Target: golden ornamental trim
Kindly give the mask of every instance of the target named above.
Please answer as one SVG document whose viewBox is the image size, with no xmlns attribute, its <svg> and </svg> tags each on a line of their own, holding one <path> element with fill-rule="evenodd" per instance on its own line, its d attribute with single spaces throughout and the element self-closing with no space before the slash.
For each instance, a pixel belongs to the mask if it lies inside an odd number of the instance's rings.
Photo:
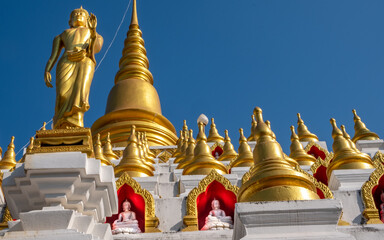
<svg viewBox="0 0 384 240">
<path fill-rule="evenodd" d="M 242 180 L 242 185 L 243 185 L 250 179 L 251 175 L 251 169 L 243 175 Z"/>
<path fill-rule="evenodd" d="M 323 194 L 325 199 L 333 199 L 334 197 L 330 189 L 326 185 L 319 181 L 317 181 L 317 179 L 307 172 L 302 169 L 301 169 L 299 165 L 296 165 L 296 170 L 308 176 L 314 184 L 317 189 L 321 190 Z"/>
<path fill-rule="evenodd" d="M 384 165 L 384 154 L 380 151 L 378 151 L 378 153 L 377 151 L 372 159 L 373 164 L 375 168 L 378 168 L 379 165 Z"/>
<path fill-rule="evenodd" d="M 223 151 L 224 150 L 224 146 L 218 142 L 216 141 L 210 148 L 211 152 L 215 150 L 216 147 L 220 147 Z"/>
<path fill-rule="evenodd" d="M 317 143 L 313 141 L 311 141 L 306 145 L 305 149 L 304 147 L 305 152 L 309 152 L 312 147 L 314 146 L 318 148 L 319 150 L 324 152 L 326 156 L 327 159 L 328 155 L 332 152 L 330 152 L 322 147 Z"/>
<path fill-rule="evenodd" d="M 132 188 L 136 194 L 142 196 L 145 202 L 145 219 L 155 217 L 155 206 L 154 199 L 151 193 L 145 189 L 142 189 L 140 185 L 137 181 L 130 177 L 128 173 L 124 172 L 119 178 L 116 182 L 116 190 L 117 190 L 125 184 L 126 184 Z"/>
<path fill-rule="evenodd" d="M 206 191 L 208 185 L 214 181 L 216 181 L 222 184 L 225 188 L 227 190 L 231 191 L 237 196 L 238 190 L 239 192 L 239 187 L 232 185 L 232 183 L 226 178 L 213 169 L 205 178 L 200 181 L 198 186 L 193 189 L 192 190 L 188 195 L 187 200 L 187 215 L 192 215 L 197 217 L 197 207 L 196 200 L 198 196 L 202 193 Z"/>
<path fill-rule="evenodd" d="M 369 180 L 364 183 L 361 189 L 361 195 L 365 208 L 363 212 L 363 215 L 367 221 L 367 224 L 382 224 L 382 221 L 380 219 L 379 211 L 376 207 L 372 191 L 375 186 L 379 185 L 379 181 L 382 176 L 384 175 L 384 165 L 380 164 L 378 164 L 377 168 L 374 170 L 370 176 Z"/>
<path fill-rule="evenodd" d="M 315 174 L 320 166 L 323 166 L 327 168 L 328 167 L 328 163 L 324 160 L 322 160 L 319 156 L 314 163 L 312 165 L 310 169 L 313 174 Z"/>
</svg>

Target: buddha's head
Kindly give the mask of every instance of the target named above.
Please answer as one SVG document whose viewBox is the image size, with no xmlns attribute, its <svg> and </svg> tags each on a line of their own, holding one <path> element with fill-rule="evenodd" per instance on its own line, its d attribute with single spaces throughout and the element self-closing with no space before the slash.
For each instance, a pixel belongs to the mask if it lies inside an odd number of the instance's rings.
<svg viewBox="0 0 384 240">
<path fill-rule="evenodd" d="M 89 15 L 87 11 L 81 7 L 78 9 L 76 9 L 71 12 L 70 17 L 69 23 L 70 27 L 80 27 L 78 26 L 86 27 L 87 25 L 87 21 L 89 17 Z"/>
<path fill-rule="evenodd" d="M 220 202 L 218 200 L 214 199 L 211 203 L 212 210 L 213 209 L 215 210 L 220 209 Z"/>
<path fill-rule="evenodd" d="M 131 207 L 131 204 L 130 203 L 127 199 L 123 202 L 122 207 L 123 211 L 129 211 Z"/>
</svg>

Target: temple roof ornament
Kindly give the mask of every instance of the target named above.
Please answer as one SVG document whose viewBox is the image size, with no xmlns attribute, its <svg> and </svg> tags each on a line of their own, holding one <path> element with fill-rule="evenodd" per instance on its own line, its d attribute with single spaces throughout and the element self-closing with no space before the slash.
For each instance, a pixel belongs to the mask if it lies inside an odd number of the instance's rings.
<svg viewBox="0 0 384 240">
<path fill-rule="evenodd" d="M 132 177 L 140 177 L 153 176 L 153 171 L 149 166 L 145 164 L 143 159 L 140 156 L 136 134 L 136 128 L 134 124 L 131 129 L 131 134 L 128 139 L 128 143 L 123 153 L 123 156 L 119 164 L 115 168 L 115 174 L 117 177 L 121 176 L 124 172 L 128 173 Z"/>
<path fill-rule="evenodd" d="M 211 123 L 209 133 L 207 140 L 207 142 L 213 142 L 222 141 L 220 142 L 224 141 L 224 139 L 218 132 L 217 127 L 216 129 L 216 124 L 214 122 L 214 118 L 211 118 Z"/>
<path fill-rule="evenodd" d="M 191 129 L 190 128 L 189 133 L 188 146 L 186 150 L 186 154 L 184 159 L 181 160 L 176 168 L 177 169 L 183 169 L 192 162 L 194 155 L 195 144 L 195 140 L 193 137 L 193 130 Z"/>
<path fill-rule="evenodd" d="M 111 141 L 110 138 L 110 134 L 108 131 L 107 135 L 106 142 L 104 145 L 103 149 L 103 153 L 106 159 L 110 161 L 111 160 L 117 160 L 119 158 L 118 155 L 113 152 L 112 147 Z"/>
<path fill-rule="evenodd" d="M 257 125 L 257 123 L 253 114 L 251 116 L 252 120 L 251 131 L 250 135 L 247 139 L 247 141 L 255 141 L 254 139 L 254 135 L 255 129 Z"/>
<path fill-rule="evenodd" d="M 292 126 L 290 127 L 291 131 L 291 138 L 290 153 L 289 157 L 293 158 L 295 160 L 300 164 L 298 165 L 312 165 L 316 160 L 316 158 L 311 155 L 307 154 L 304 149 L 302 145 L 299 141 L 299 139 L 296 133 L 295 134 L 295 130 L 294 126 Z"/>
<path fill-rule="evenodd" d="M 295 170 L 284 157 L 280 144 L 273 138 L 273 132 L 264 122 L 261 109 L 257 106 L 254 110 L 257 123 L 254 136 L 257 143 L 253 151 L 254 166 L 251 171 L 249 180 L 244 183 L 239 190 L 238 199 L 239 202 L 270 201 L 308 200 L 319 199 L 319 197 L 316 192 L 316 188 L 311 178 L 301 172 Z"/>
<path fill-rule="evenodd" d="M 355 144 L 358 140 L 378 140 L 379 138 L 379 136 L 375 133 L 369 130 L 366 126 L 361 120 L 361 119 L 357 114 L 355 109 L 352 110 L 352 111 L 354 115 L 354 125 L 355 133 L 353 138 L 352 139 L 352 140 Z"/>
<path fill-rule="evenodd" d="M 319 141 L 318 137 L 314 134 L 309 131 L 307 127 L 304 123 L 304 122 L 301 118 L 301 117 L 300 113 L 297 113 L 298 120 L 297 122 L 298 126 L 297 128 L 299 140 L 300 142 L 304 142 Z"/>
<path fill-rule="evenodd" d="M 225 130 L 225 134 L 224 143 L 223 152 L 217 160 L 220 161 L 231 161 L 237 158 L 238 155 L 234 149 L 233 144 L 232 146 L 231 140 L 228 133 L 228 130 Z"/>
<path fill-rule="evenodd" d="M 0 169 L 12 169 L 16 164 L 16 155 L 14 150 L 15 148 L 14 141 L 15 137 L 13 135 L 11 138 L 11 141 L 3 157 L 0 162 Z"/>
<path fill-rule="evenodd" d="M 227 170 L 226 166 L 222 163 L 213 158 L 210 148 L 207 143 L 207 139 L 204 130 L 204 124 L 200 121 L 198 125 L 200 131 L 198 132 L 196 145 L 194 151 L 194 157 L 191 163 L 185 167 L 183 171 L 183 175 L 206 175 L 210 173 L 213 168 L 221 174 L 226 174 Z"/>
<path fill-rule="evenodd" d="M 136 133 L 137 137 L 137 143 L 139 150 L 140 157 L 143 163 L 144 164 L 149 167 L 152 171 L 155 171 L 155 169 L 151 161 L 150 163 L 147 159 L 146 152 L 145 153 L 144 148 L 142 140 L 142 133 L 140 132 L 138 132 Z"/>
<path fill-rule="evenodd" d="M 183 130 L 180 130 L 179 133 L 180 134 L 178 139 L 177 142 L 177 146 L 176 150 L 172 155 L 172 157 L 176 157 L 175 158 L 182 154 L 181 150 L 184 142 L 184 134 Z"/>
<path fill-rule="evenodd" d="M 181 154 L 180 154 L 175 158 L 174 163 L 178 163 L 183 160 L 186 156 L 186 152 L 188 145 L 188 139 L 189 139 L 188 135 L 188 131 L 184 131 L 184 136 L 182 145 L 180 151 Z"/>
<path fill-rule="evenodd" d="M 100 132 L 101 139 L 105 139 L 108 131 L 110 132 L 112 143 L 118 147 L 126 146 L 131 126 L 136 125 L 137 131 L 146 132 L 149 145 L 158 145 L 163 146 L 175 144 L 177 138 L 175 129 L 171 122 L 162 115 L 160 100 L 157 92 L 153 85 L 153 78 L 152 73 L 148 70 L 149 64 L 144 45 L 144 41 L 142 37 L 142 33 L 139 27 L 137 15 L 136 0 L 134 0 L 131 21 L 127 35 L 119 64 L 119 69 L 115 77 L 115 84 L 109 94 L 106 108 L 105 115 L 95 121 L 92 127 L 92 132 L 93 136 Z"/>
<path fill-rule="evenodd" d="M 99 160 L 100 160 L 103 165 L 113 165 L 110 160 L 109 160 L 104 156 L 102 146 L 101 148 L 100 134 L 98 134 L 97 137 L 96 141 L 94 145 L 94 150 L 95 158 Z"/>
<path fill-rule="evenodd" d="M 329 164 L 327 171 L 328 180 L 329 179 L 333 170 L 344 169 L 369 169 L 373 168 L 372 161 L 369 156 L 365 154 L 361 154 L 358 150 L 356 151 L 351 145 L 347 138 L 343 136 L 343 132 L 337 127 L 335 118 L 331 118 L 330 122 L 333 128 L 332 133 L 332 137 L 334 141 L 332 147 L 334 152 L 334 156 L 333 160 Z"/>
<path fill-rule="evenodd" d="M 247 142 L 247 140 L 244 135 L 243 130 L 241 127 L 239 130 L 240 135 L 239 140 L 238 157 L 231 162 L 229 166 L 229 168 L 238 167 L 249 167 L 253 166 L 254 162 L 253 161 L 253 155 L 250 147 Z"/>
</svg>

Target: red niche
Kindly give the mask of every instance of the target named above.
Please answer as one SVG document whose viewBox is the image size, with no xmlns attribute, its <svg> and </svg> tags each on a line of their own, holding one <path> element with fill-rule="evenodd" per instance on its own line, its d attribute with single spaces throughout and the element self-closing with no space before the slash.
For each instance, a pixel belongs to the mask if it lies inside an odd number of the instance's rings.
<svg viewBox="0 0 384 240">
<path fill-rule="evenodd" d="M 136 219 L 138 220 L 139 226 L 142 232 L 145 232 L 145 204 L 144 200 L 142 196 L 134 192 L 133 188 L 126 184 L 125 184 L 119 188 L 117 192 L 118 198 L 119 213 L 122 212 L 122 204 L 126 198 L 131 204 L 131 211 L 135 212 L 136 214 Z M 107 217 L 106 223 L 110 223 L 112 228 L 112 223 L 117 219 L 119 214 L 115 214 L 110 217 Z"/>
<path fill-rule="evenodd" d="M 222 152 L 223 154 L 223 149 L 221 147 L 217 146 L 212 152 L 213 157 L 216 159 L 220 156 L 221 156 Z"/>
<path fill-rule="evenodd" d="M 321 165 L 322 166 L 318 167 L 316 171 L 313 175 L 317 181 L 321 182 L 327 186 L 328 186 L 328 180 L 326 172 L 327 168 L 325 166 Z"/>
<path fill-rule="evenodd" d="M 382 176 L 379 180 L 379 184 L 373 187 L 372 192 L 373 197 L 375 202 L 376 208 L 378 209 L 379 213 L 380 214 L 380 206 L 382 203 L 380 197 L 381 194 L 384 189 L 384 177 Z M 381 220 L 383 221 L 383 220 L 380 215 L 380 216 Z"/>
<path fill-rule="evenodd" d="M 232 220 L 234 220 L 234 211 L 236 200 L 236 195 L 232 191 L 226 190 L 222 184 L 217 181 L 213 181 L 213 182 L 209 184 L 205 192 L 201 193 L 197 198 L 196 205 L 197 203 L 198 219 L 198 223 L 199 231 L 205 224 L 205 219 L 208 215 L 212 209 L 211 202 L 215 199 L 220 202 L 220 208 L 225 212 L 227 216 L 231 216 Z"/>
<path fill-rule="evenodd" d="M 317 159 L 319 157 L 324 160 L 326 158 L 326 154 L 318 148 L 316 146 L 312 146 L 308 152 L 307 153 L 313 156 Z"/>
</svg>

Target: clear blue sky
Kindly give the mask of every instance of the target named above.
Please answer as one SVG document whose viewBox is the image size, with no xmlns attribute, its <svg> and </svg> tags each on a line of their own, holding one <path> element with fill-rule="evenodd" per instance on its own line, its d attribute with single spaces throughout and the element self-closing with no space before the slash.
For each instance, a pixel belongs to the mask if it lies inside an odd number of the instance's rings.
<svg viewBox="0 0 384 240">
<path fill-rule="evenodd" d="M 352 109 L 356 108 L 359 114 L 370 129 L 383 137 L 384 101 L 384 0 L 363 1 L 351 0 L 327 1 L 245 0 L 241 1 L 225 0 L 218 1 L 138 0 L 139 23 L 145 41 L 155 86 L 160 96 L 163 114 L 172 122 L 177 129 L 181 128 L 183 119 L 187 120 L 189 126 L 196 130 L 196 120 L 199 114 L 204 113 L 209 117 L 213 117 L 221 134 L 228 129 L 234 145 L 238 146 L 238 128 L 243 127 L 248 137 L 250 129 L 250 117 L 255 106 L 260 106 L 264 112 L 264 119 L 270 120 L 278 141 L 288 155 L 290 142 L 290 125 L 296 125 L 296 113 L 300 112 L 309 129 L 328 144 L 329 149 L 332 145 L 330 117 L 336 118 L 338 125 L 345 124 L 350 135 L 354 135 Z M 110 43 L 123 15 L 129 0 L 108 2 L 103 0 L 81 1 L 4 1 L 0 9 L 1 45 L 0 132 L 0 146 L 5 150 L 13 134 L 18 151 L 44 122 L 50 120 L 54 113 L 55 91 L 44 86 L 43 74 L 46 62 L 50 55 L 53 38 L 67 28 L 70 12 L 81 5 L 98 17 L 98 32 L 105 38 L 104 47 L 97 57 L 98 62 Z M 94 121 L 104 114 L 108 94 L 113 84 L 130 19 L 130 9 L 114 44 L 94 77 L 91 89 L 90 100 L 91 109 L 85 114 L 85 126 L 90 127 Z"/>
</svg>

